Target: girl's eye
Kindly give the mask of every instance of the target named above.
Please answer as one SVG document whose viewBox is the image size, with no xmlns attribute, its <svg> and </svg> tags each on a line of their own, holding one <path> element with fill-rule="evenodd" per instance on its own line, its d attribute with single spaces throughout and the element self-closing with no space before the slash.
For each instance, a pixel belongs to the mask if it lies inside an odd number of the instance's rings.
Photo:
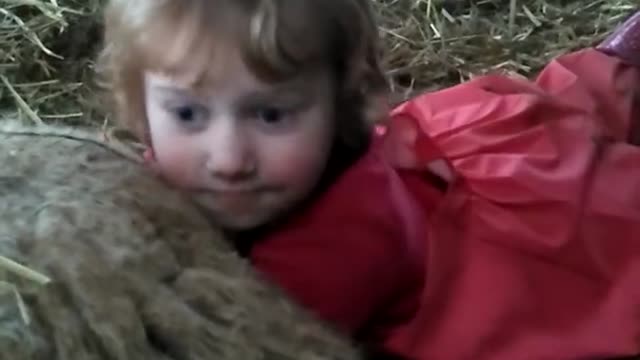
<svg viewBox="0 0 640 360">
<path fill-rule="evenodd" d="M 274 108 L 264 108 L 257 111 L 257 115 L 260 120 L 267 124 L 276 124 L 281 121 L 285 114 L 281 110 Z"/>
<path fill-rule="evenodd" d="M 262 107 L 253 111 L 254 116 L 258 123 L 257 125 L 264 131 L 269 132 L 275 132 L 290 131 L 294 129 L 297 122 L 296 115 L 297 111 L 293 108 Z"/>
<path fill-rule="evenodd" d="M 209 112 L 205 107 L 196 105 L 187 105 L 185 106 L 181 106 L 175 107 L 170 110 L 175 118 L 183 125 L 192 126 L 196 126 L 205 121 L 209 118 Z"/>
<path fill-rule="evenodd" d="M 188 122 L 193 120 L 194 116 L 194 109 L 190 107 L 182 107 L 176 109 L 176 114 L 179 119 L 183 121 L 187 121 Z"/>
</svg>

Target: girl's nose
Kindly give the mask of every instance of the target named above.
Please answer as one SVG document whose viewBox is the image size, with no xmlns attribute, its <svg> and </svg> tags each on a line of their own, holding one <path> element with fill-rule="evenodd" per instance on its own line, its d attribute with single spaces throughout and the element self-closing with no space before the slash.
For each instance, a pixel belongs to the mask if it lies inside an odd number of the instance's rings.
<svg viewBox="0 0 640 360">
<path fill-rule="evenodd" d="M 211 176 L 222 182 L 240 182 L 254 176 L 256 171 L 256 158 L 250 138 L 241 127 L 236 124 L 229 122 L 227 123 L 220 123 L 210 129 L 213 133 L 208 138 L 207 170 Z"/>
</svg>

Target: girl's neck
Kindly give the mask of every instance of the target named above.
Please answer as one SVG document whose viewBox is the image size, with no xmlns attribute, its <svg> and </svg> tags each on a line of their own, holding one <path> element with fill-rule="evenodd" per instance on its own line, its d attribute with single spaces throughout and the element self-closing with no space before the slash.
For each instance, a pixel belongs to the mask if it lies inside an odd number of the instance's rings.
<svg viewBox="0 0 640 360">
<path fill-rule="evenodd" d="M 371 149 L 372 141 L 368 142 L 358 149 L 347 146 L 340 141 L 336 141 L 329 158 L 327 168 L 314 189 L 307 198 L 296 206 L 269 223 L 254 229 L 240 232 L 227 231 L 226 235 L 241 256 L 248 257 L 254 244 L 282 226 L 314 203 L 318 198 L 324 194 L 333 183 L 350 167 L 365 155 Z"/>
</svg>

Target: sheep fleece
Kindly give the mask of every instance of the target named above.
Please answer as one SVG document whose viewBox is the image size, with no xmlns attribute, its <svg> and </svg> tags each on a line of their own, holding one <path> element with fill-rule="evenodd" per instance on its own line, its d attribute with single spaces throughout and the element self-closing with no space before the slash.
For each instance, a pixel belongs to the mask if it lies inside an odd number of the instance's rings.
<svg viewBox="0 0 640 360">
<path fill-rule="evenodd" d="M 113 360 L 178 359 L 182 360 L 321 359 L 358 359 L 362 356 L 355 346 L 288 300 L 277 288 L 260 279 L 230 248 L 219 233 L 184 199 L 146 171 L 134 155 L 127 155 L 126 147 L 101 139 L 101 134 L 50 126 L 27 126 L 3 118 L 0 127 L 0 254 L 50 277 L 53 281 L 42 287 L 25 287 L 22 278 L 5 273 L 2 280 L 21 287 L 30 322 L 23 321 L 14 293 L 3 291 L 0 297 L 0 359 L 25 360 Z"/>
</svg>

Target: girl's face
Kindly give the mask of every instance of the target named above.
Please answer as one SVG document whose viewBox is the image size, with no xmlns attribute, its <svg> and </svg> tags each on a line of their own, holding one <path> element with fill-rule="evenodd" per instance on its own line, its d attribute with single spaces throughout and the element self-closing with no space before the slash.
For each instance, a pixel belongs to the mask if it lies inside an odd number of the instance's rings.
<svg viewBox="0 0 640 360">
<path fill-rule="evenodd" d="M 171 183 L 187 192 L 212 218 L 218 225 L 233 230 L 244 230 L 264 224 L 286 211 L 308 195 L 325 169 L 334 136 L 334 117 L 332 86 L 329 73 L 318 73 L 298 78 L 285 83 L 267 84 L 258 80 L 244 64 L 237 52 L 230 51 L 218 57 L 214 76 L 196 91 L 191 85 L 193 79 L 188 64 L 180 75 L 170 76 L 160 72 L 147 71 L 144 75 L 146 109 L 156 170 Z"/>
</svg>

